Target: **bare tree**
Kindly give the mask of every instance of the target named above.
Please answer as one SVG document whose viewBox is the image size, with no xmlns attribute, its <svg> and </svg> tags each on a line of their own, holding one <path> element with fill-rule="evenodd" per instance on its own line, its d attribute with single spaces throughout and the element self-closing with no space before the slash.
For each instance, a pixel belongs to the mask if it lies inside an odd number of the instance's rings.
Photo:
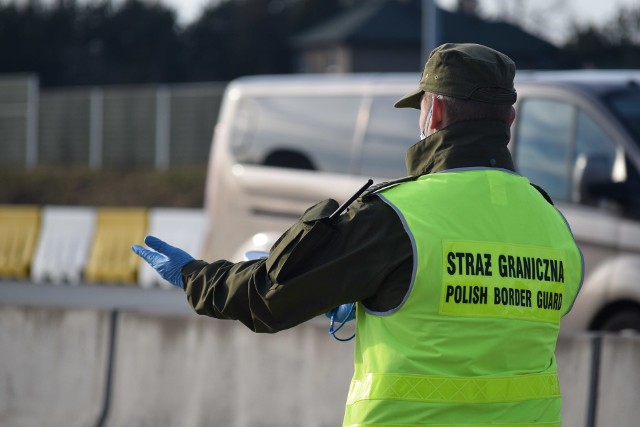
<svg viewBox="0 0 640 427">
<path fill-rule="evenodd" d="M 502 21 L 517 25 L 530 32 L 540 37 L 555 43 L 561 43 L 568 35 L 563 23 L 566 22 L 569 11 L 566 4 L 563 0 L 486 0 L 481 3 L 481 11 L 482 15 L 488 18 Z"/>
<path fill-rule="evenodd" d="M 456 10 L 458 13 L 462 13 L 466 15 L 473 16 L 479 16 L 479 0 L 458 0 L 457 3 Z"/>
<path fill-rule="evenodd" d="M 640 7 L 636 6 L 637 7 L 626 7 L 622 8 L 612 22 L 608 25 L 608 29 L 610 32 L 610 36 L 615 42 L 625 44 L 640 46 Z"/>
<path fill-rule="evenodd" d="M 581 67 L 600 68 L 628 68 L 635 69 L 640 68 L 640 6 L 635 6 L 620 9 L 614 17 L 599 25 L 592 24 L 580 25 L 574 24 L 572 34 L 565 47 L 566 51 L 573 57 L 575 62 Z"/>
</svg>

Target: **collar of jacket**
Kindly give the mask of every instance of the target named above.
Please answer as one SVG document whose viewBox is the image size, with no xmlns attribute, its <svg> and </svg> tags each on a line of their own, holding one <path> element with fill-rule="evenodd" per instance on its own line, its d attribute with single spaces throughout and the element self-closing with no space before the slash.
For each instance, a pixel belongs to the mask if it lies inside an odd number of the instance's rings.
<svg viewBox="0 0 640 427">
<path fill-rule="evenodd" d="M 498 121 L 474 120 L 456 123 L 441 130 L 420 141 L 408 149 L 406 156 L 407 173 L 411 176 L 417 176 L 456 168 L 481 167 L 502 168 L 515 171 L 515 169 L 511 155 L 507 147 L 510 139 L 510 128 L 506 123 Z"/>
</svg>

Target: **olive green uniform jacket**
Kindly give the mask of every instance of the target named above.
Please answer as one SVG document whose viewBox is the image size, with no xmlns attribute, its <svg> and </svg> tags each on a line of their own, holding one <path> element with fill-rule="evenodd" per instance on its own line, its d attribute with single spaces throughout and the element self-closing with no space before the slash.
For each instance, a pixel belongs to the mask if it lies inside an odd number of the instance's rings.
<svg viewBox="0 0 640 427">
<path fill-rule="evenodd" d="M 408 177 L 380 185 L 364 194 L 344 214 L 333 220 L 327 218 L 339 206 L 336 201 L 328 200 L 311 207 L 274 245 L 266 259 L 234 263 L 223 260 L 213 262 L 193 261 L 182 268 L 183 284 L 190 304 L 197 313 L 217 318 L 238 320 L 254 331 L 272 333 L 295 326 L 345 303 L 361 301 L 367 309 L 377 312 L 390 312 L 401 305 L 410 287 L 412 278 L 413 254 L 410 239 L 398 214 L 375 194 L 377 190 L 431 173 L 460 168 L 499 168 L 508 171 L 515 170 L 507 147 L 510 137 L 510 129 L 506 123 L 480 120 L 461 122 L 450 126 L 417 143 L 408 150 L 406 158 Z"/>
</svg>

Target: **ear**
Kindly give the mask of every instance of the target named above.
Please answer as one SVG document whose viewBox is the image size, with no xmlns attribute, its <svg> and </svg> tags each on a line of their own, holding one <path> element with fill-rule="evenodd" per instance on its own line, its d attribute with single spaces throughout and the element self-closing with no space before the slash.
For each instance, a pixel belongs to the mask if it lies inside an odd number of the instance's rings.
<svg viewBox="0 0 640 427">
<path fill-rule="evenodd" d="M 516 111 L 514 107 L 511 107 L 511 111 L 508 125 L 511 126 L 513 123 L 516 117 Z"/>
<path fill-rule="evenodd" d="M 429 125 L 431 130 L 432 129 L 435 131 L 439 130 L 443 128 L 444 120 L 444 104 L 441 98 L 434 96 L 432 103 L 432 116 L 431 121 Z"/>
</svg>

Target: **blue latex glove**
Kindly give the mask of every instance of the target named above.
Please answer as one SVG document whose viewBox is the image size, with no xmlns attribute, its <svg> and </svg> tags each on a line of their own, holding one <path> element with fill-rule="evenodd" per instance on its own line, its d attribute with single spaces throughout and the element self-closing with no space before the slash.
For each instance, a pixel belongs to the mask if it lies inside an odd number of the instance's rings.
<svg viewBox="0 0 640 427">
<path fill-rule="evenodd" d="M 150 250 L 138 245 L 133 245 L 132 250 L 149 264 L 153 268 L 159 273 L 161 277 L 176 287 L 183 288 L 181 272 L 182 267 L 195 259 L 193 257 L 181 249 L 172 246 L 153 236 L 147 236 L 144 241 L 147 246 L 154 250 Z"/>
<path fill-rule="evenodd" d="M 329 334 L 333 336 L 336 340 L 344 342 L 349 341 L 355 337 L 355 332 L 349 337 L 344 338 L 338 337 L 337 332 L 348 322 L 356 318 L 355 303 L 349 303 L 347 304 L 343 304 L 329 311 L 329 312 L 324 315 L 330 319 Z M 337 328 L 334 326 L 337 321 L 340 325 Z"/>
<path fill-rule="evenodd" d="M 355 314 L 356 312 L 355 307 L 355 303 L 349 303 L 347 304 L 343 304 L 333 309 L 324 315 L 329 318 L 333 317 L 335 322 L 344 323 L 355 319 Z"/>
</svg>

